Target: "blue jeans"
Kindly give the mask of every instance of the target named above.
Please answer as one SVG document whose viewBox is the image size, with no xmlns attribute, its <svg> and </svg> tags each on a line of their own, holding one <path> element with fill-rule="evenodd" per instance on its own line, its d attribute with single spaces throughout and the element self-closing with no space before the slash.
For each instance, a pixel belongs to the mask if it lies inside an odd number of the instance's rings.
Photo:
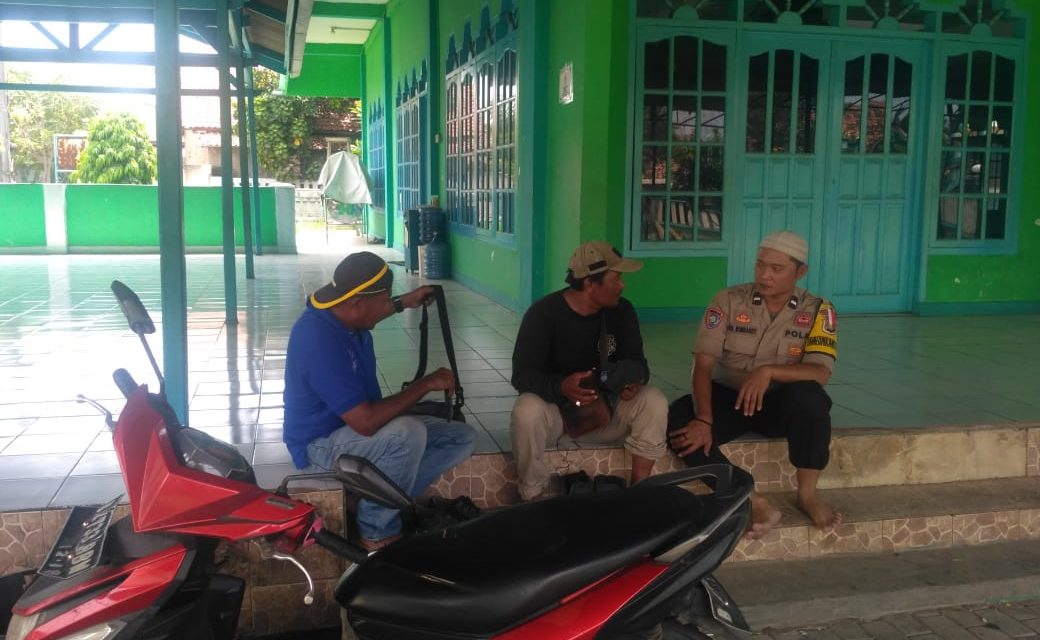
<svg viewBox="0 0 1040 640">
<path fill-rule="evenodd" d="M 371 436 L 362 436 L 348 426 L 341 427 L 325 437 L 316 439 L 308 444 L 307 453 L 310 464 L 325 470 L 333 470 L 338 457 L 344 454 L 356 455 L 369 460 L 408 494 L 413 497 L 418 496 L 444 472 L 468 458 L 474 449 L 475 433 L 468 424 L 426 416 L 403 415 L 391 420 Z M 378 505 L 367 500 L 360 500 L 357 517 L 360 534 L 369 540 L 377 540 L 399 533 L 402 526 L 399 511 Z"/>
</svg>

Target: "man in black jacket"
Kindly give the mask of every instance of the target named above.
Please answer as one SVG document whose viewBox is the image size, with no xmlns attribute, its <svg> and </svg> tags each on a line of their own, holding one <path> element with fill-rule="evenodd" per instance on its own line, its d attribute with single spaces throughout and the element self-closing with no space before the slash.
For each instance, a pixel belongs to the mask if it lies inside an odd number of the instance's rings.
<svg viewBox="0 0 1040 640">
<path fill-rule="evenodd" d="M 547 492 L 550 474 L 545 462 L 545 448 L 567 439 L 587 443 L 608 443 L 622 439 L 631 459 L 631 484 L 649 476 L 655 461 L 666 453 L 667 400 L 660 390 L 646 384 L 649 376 L 637 315 L 631 303 L 620 296 L 625 286 L 621 274 L 639 270 L 643 263 L 624 258 L 609 243 L 594 241 L 583 244 L 572 254 L 566 279 L 569 287 L 548 295 L 535 302 L 524 315 L 514 348 L 512 384 L 520 393 L 511 414 L 511 440 L 518 471 L 521 499 L 531 500 Z"/>
</svg>

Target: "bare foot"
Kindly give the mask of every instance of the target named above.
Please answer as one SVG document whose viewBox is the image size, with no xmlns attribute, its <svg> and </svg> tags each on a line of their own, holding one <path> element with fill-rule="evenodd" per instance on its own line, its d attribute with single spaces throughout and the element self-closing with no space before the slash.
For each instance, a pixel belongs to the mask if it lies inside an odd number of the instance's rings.
<svg viewBox="0 0 1040 640">
<path fill-rule="evenodd" d="M 781 518 L 781 512 L 766 499 L 756 492 L 751 495 L 752 514 L 751 521 L 745 536 L 747 539 L 752 540 L 758 539 L 765 535 L 769 530 L 778 523 Z"/>
<path fill-rule="evenodd" d="M 839 512 L 834 511 L 831 507 L 814 495 L 807 497 L 798 496 L 797 505 L 812 521 L 815 526 L 824 531 L 828 531 L 841 524 L 843 520 L 843 515 Z"/>
</svg>

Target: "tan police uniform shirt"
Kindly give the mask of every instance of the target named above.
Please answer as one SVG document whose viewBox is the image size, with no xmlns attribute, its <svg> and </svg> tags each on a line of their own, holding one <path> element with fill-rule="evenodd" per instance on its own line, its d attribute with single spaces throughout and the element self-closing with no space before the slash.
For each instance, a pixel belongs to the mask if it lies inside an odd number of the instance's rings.
<svg viewBox="0 0 1040 640">
<path fill-rule="evenodd" d="M 787 304 L 772 319 L 762 297 L 755 291 L 752 282 L 724 289 L 713 298 L 706 311 L 692 353 L 715 356 L 718 360 L 712 379 L 730 388 L 738 389 L 752 370 L 762 365 L 807 363 L 823 365 L 831 370 L 837 354 L 837 319 L 835 309 L 829 302 L 802 289 L 795 289 Z"/>
</svg>

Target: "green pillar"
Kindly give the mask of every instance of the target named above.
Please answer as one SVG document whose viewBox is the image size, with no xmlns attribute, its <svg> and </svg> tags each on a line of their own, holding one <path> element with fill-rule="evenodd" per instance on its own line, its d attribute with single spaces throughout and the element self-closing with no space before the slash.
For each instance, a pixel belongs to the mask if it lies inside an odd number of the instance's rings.
<svg viewBox="0 0 1040 640">
<path fill-rule="evenodd" d="M 395 175 L 396 171 L 395 160 L 394 128 L 396 123 L 395 118 L 395 96 L 392 84 L 391 49 L 391 23 L 388 17 L 383 17 L 384 37 L 383 67 L 384 75 L 384 99 L 385 105 L 384 114 L 384 159 L 385 210 L 386 218 L 385 222 L 386 246 L 393 247 L 395 242 L 394 234 L 395 228 L 395 217 L 404 214 L 397 211 L 397 202 L 395 184 Z"/>
<path fill-rule="evenodd" d="M 226 323 L 237 324 L 237 292 L 235 255 L 234 220 L 233 167 L 231 133 L 229 16 L 227 0 L 219 0 L 215 3 L 217 24 L 219 109 L 220 113 L 223 241 Z"/>
<path fill-rule="evenodd" d="M 173 0 L 154 0 L 154 18 L 156 61 L 155 67 L 157 142 L 160 272 L 163 344 L 163 367 L 168 401 L 182 424 L 187 424 L 188 412 L 186 277 L 183 201 L 180 95 L 180 76 L 178 62 L 178 3 Z"/>
<path fill-rule="evenodd" d="M 263 254 L 263 245 L 261 231 L 260 183 L 257 150 L 256 130 L 253 80 L 252 65 L 247 65 L 245 70 L 246 86 L 248 101 L 248 128 L 250 140 L 250 150 L 254 222 L 255 254 L 259 256 Z"/>
<path fill-rule="evenodd" d="M 441 52 L 439 32 L 439 0 L 429 0 L 429 37 L 427 103 L 427 118 L 428 126 L 426 140 L 422 142 L 426 147 L 426 153 L 428 172 L 428 201 L 432 200 L 432 195 L 444 196 L 441 192 L 440 169 L 440 146 L 437 142 L 442 126 L 440 99 L 443 94 L 444 78 L 441 69 Z M 443 206 L 446 206 L 446 200 L 442 198 Z"/>
<path fill-rule="evenodd" d="M 245 104 L 246 100 L 245 79 L 243 56 L 241 52 L 237 58 L 236 79 L 237 116 L 239 144 L 240 176 L 239 187 L 241 199 L 244 255 L 245 259 L 246 279 L 255 279 L 253 255 L 253 238 L 251 214 L 249 184 L 249 159 L 246 129 L 247 123 Z"/>
<path fill-rule="evenodd" d="M 522 89 L 518 98 L 519 135 L 518 146 L 518 214 L 516 224 L 521 263 L 521 305 L 526 306 L 546 293 L 545 276 L 545 263 L 546 159 L 547 103 L 552 97 L 545 81 L 548 71 L 548 0 L 521 0 L 518 9 L 522 26 L 520 30 L 520 52 L 519 84 Z"/>
<path fill-rule="evenodd" d="M 362 48 L 361 59 L 361 91 L 360 130 L 361 134 L 360 155 L 360 159 L 363 166 L 368 167 L 369 151 L 369 134 L 368 115 L 370 107 L 368 100 L 367 86 L 366 67 L 367 63 L 364 48 Z M 370 236 L 369 226 L 371 218 L 372 205 L 367 203 L 364 207 L 364 214 L 363 231 L 366 242 Z"/>
</svg>

